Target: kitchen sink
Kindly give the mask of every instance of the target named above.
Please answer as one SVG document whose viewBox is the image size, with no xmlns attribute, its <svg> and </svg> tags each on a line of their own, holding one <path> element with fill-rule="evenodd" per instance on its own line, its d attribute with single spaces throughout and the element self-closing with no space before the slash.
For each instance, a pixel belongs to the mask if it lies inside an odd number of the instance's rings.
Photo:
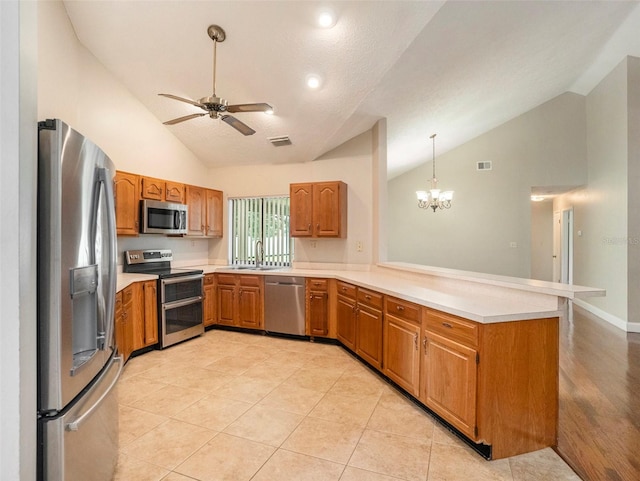
<svg viewBox="0 0 640 481">
<path fill-rule="evenodd" d="M 282 269 L 286 267 L 280 266 L 261 266 L 257 267 L 253 265 L 233 265 L 225 267 L 225 269 L 234 270 L 249 270 L 266 271 L 270 271 Z"/>
</svg>

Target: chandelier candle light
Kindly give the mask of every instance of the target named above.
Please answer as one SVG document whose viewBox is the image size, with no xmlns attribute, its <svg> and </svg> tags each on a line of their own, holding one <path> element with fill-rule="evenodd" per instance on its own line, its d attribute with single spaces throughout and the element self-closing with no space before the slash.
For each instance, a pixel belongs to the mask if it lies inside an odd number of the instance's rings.
<svg viewBox="0 0 640 481">
<path fill-rule="evenodd" d="M 418 207 L 423 209 L 432 208 L 434 213 L 438 208 L 443 209 L 450 209 L 454 191 L 446 191 L 442 192 L 437 186 L 435 148 L 435 141 L 436 133 L 430 136 L 433 142 L 433 175 L 431 181 L 431 189 L 428 191 L 417 191 L 416 193 L 418 201 Z"/>
</svg>

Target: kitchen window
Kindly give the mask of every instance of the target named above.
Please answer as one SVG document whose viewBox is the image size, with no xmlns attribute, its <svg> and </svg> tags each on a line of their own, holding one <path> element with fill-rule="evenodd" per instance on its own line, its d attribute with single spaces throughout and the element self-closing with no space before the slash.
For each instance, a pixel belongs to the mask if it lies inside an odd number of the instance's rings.
<svg viewBox="0 0 640 481">
<path fill-rule="evenodd" d="M 230 219 L 230 265 L 256 265 L 256 260 L 264 266 L 290 266 L 293 252 L 293 244 L 290 234 L 290 209 L 288 196 L 233 198 L 229 199 Z"/>
</svg>

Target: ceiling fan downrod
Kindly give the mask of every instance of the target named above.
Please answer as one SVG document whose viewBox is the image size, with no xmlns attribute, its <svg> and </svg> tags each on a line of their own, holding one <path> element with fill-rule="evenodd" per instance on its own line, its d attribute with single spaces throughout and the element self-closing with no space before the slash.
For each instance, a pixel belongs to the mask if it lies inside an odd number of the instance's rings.
<svg viewBox="0 0 640 481">
<path fill-rule="evenodd" d="M 210 25 L 207 30 L 208 35 L 213 41 L 214 46 L 213 47 L 213 97 L 216 97 L 216 65 L 217 43 L 222 42 L 226 39 L 226 33 L 220 26 L 216 25 Z"/>
</svg>

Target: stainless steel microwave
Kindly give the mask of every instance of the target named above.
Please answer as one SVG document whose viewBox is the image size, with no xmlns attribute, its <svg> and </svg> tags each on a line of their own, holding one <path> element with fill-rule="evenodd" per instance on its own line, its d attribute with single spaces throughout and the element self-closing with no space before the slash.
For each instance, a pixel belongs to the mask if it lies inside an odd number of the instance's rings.
<svg viewBox="0 0 640 481">
<path fill-rule="evenodd" d="M 141 233 L 152 234 L 187 234 L 187 220 L 188 206 L 184 204 L 155 201 L 153 200 L 142 200 L 140 204 L 141 206 Z"/>
</svg>

